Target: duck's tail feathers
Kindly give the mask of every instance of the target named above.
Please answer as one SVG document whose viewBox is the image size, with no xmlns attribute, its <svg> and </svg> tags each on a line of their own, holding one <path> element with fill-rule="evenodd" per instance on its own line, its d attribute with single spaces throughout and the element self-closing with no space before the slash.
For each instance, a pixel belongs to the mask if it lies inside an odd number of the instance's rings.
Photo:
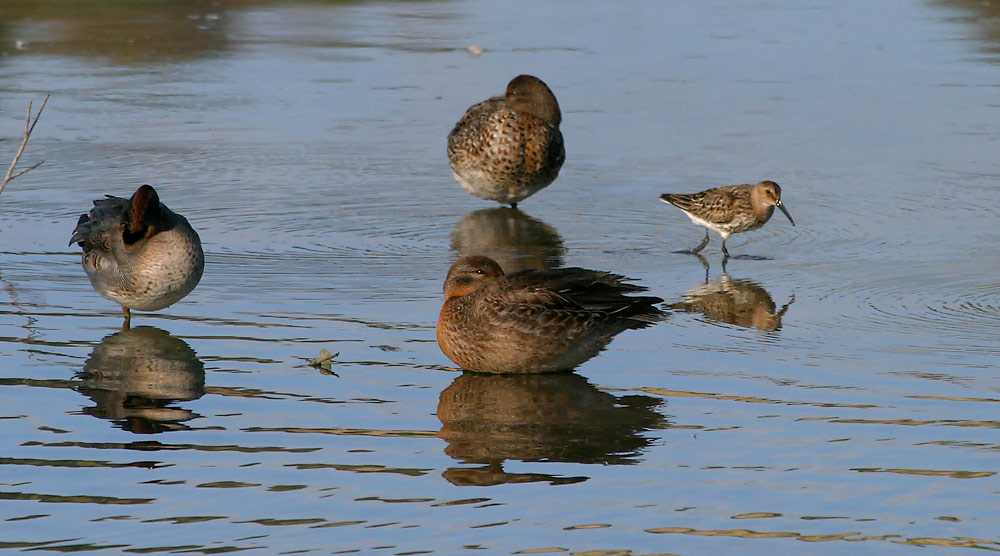
<svg viewBox="0 0 1000 556">
<path fill-rule="evenodd" d="M 83 248 L 88 239 L 102 233 L 105 228 L 119 225 L 128 200 L 109 195 L 105 198 L 93 201 L 94 207 L 89 214 L 82 214 L 79 218 L 68 245 L 77 243 Z"/>
</svg>

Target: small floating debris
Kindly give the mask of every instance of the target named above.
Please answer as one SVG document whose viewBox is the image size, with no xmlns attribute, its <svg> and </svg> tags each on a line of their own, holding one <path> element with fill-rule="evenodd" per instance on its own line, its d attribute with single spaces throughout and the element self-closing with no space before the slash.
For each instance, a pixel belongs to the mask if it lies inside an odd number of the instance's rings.
<svg viewBox="0 0 1000 556">
<path fill-rule="evenodd" d="M 320 350 L 319 356 L 308 360 L 308 366 L 319 369 L 324 372 L 339 376 L 331 370 L 333 358 L 339 356 L 339 352 L 334 354 L 333 354 L 328 350 L 324 348 Z"/>
<path fill-rule="evenodd" d="M 483 48 L 477 44 L 472 44 L 467 47 L 467 51 L 471 58 L 477 58 L 481 56 L 483 52 Z"/>
</svg>

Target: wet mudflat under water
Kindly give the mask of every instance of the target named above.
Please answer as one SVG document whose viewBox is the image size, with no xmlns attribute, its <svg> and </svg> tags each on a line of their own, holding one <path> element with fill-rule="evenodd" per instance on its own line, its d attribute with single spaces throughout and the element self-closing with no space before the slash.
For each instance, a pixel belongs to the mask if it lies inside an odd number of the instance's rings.
<svg viewBox="0 0 1000 556">
<path fill-rule="evenodd" d="M 16 149 L 28 100 L 53 92 L 24 159 L 46 164 L 11 183 L 0 198 L 0 549 L 120 553 L 364 553 L 812 554 L 1000 551 L 1000 372 L 1000 225 L 1000 9 L 972 1 L 532 3 L 457 2 L 181 2 L 135 5 L 116 2 L 5 2 L 0 7 L 0 146 L 5 165 Z M 626 273 L 666 300 L 672 316 L 657 326 L 624 334 L 572 374 L 529 377 L 462 376 L 440 352 L 433 337 L 444 275 L 457 255 L 490 253 L 507 268 L 579 266 Z M 78 215 L 105 193 L 126 195 L 148 182 L 199 231 L 208 257 L 204 278 L 192 294 L 164 311 L 134 316 L 132 332 L 120 334 L 120 308 L 94 293 L 68 240 Z M 551 85 L 563 109 L 567 161 L 557 181 L 513 211 L 473 198 L 454 182 L 444 154 L 446 134 L 469 105 L 497 93 L 518 73 L 534 73 Z M 724 270 L 717 235 L 700 259 L 673 251 L 695 246 L 704 232 L 657 195 L 766 179 L 779 182 L 796 228 L 779 215 L 760 231 L 732 237 Z M 329 372 L 304 365 L 324 347 L 337 354 Z"/>
</svg>

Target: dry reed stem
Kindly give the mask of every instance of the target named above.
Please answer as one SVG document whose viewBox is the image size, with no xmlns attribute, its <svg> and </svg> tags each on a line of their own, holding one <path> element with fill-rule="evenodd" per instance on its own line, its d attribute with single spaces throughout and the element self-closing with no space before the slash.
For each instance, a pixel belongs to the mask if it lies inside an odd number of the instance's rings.
<svg viewBox="0 0 1000 556">
<path fill-rule="evenodd" d="M 25 124 L 25 132 L 19 148 L 6 172 L 6 174 L 0 186 L 0 194 L 10 181 L 36 168 L 46 161 L 43 160 L 36 163 L 31 166 L 20 171 L 15 174 L 14 172 L 26 147 L 28 141 L 51 95 L 47 93 L 38 111 L 32 120 L 32 101 L 29 101 L 28 109 Z"/>
</svg>

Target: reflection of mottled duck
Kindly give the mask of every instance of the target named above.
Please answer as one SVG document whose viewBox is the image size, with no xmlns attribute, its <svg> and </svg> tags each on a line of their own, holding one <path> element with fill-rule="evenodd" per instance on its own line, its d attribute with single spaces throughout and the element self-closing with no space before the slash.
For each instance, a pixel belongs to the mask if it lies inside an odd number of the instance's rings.
<svg viewBox="0 0 1000 556">
<path fill-rule="evenodd" d="M 137 433 L 154 433 L 185 428 L 180 423 L 198 416 L 192 411 L 171 406 L 172 402 L 196 400 L 204 394 L 205 368 L 187 343 L 158 328 L 143 326 L 109 335 L 94 349 L 78 376 L 82 381 L 78 390 L 96 402 L 97 406 L 83 409 L 85 413 L 114 421 L 122 428 Z"/>
<path fill-rule="evenodd" d="M 557 231 L 549 225 L 526 214 L 520 210 L 503 207 L 496 207 L 470 212 L 457 224 L 452 234 L 451 248 L 456 251 L 459 257 L 477 254 L 483 254 L 496 260 L 508 273 L 529 269 L 544 270 L 561 266 L 564 249 L 562 240 Z"/>
<path fill-rule="evenodd" d="M 750 280 L 740 279 L 732 279 L 724 272 L 719 278 L 712 282 L 694 287 L 684 295 L 685 300 L 674 304 L 670 308 L 692 313 L 699 313 L 712 320 L 743 327 L 772 331 L 777 330 L 781 327 L 781 320 L 794 299 L 794 295 L 781 309 L 776 311 L 776 305 L 767 291 L 760 285 Z"/>
<path fill-rule="evenodd" d="M 437 340 L 444 354 L 467 371 L 520 374 L 552 372 L 572 369 L 598 354 L 618 334 L 626 330 L 644 328 L 662 319 L 664 313 L 652 304 L 664 301 L 658 297 L 627 296 L 646 289 L 627 282 L 625 277 L 612 273 L 575 268 L 565 268 L 541 272 L 529 270 L 506 275 L 496 262 L 485 256 L 462 257 L 452 265 L 444 285 L 445 301 L 438 320 Z"/>
<path fill-rule="evenodd" d="M 464 373 L 441 393 L 436 413 L 442 424 L 438 436 L 448 442 L 445 452 L 451 457 L 467 462 L 487 464 L 485 468 L 462 468 L 450 471 L 449 481 L 462 476 L 461 484 L 490 484 L 555 479 L 534 474 L 530 478 L 503 473 L 501 466 L 503 460 L 576 462 L 582 463 L 621 464 L 634 463 L 639 453 L 651 443 L 641 432 L 664 427 L 668 421 L 656 410 L 663 400 L 643 395 L 617 396 L 599 390 L 579 375 L 571 373 L 507 376 Z"/>
</svg>

